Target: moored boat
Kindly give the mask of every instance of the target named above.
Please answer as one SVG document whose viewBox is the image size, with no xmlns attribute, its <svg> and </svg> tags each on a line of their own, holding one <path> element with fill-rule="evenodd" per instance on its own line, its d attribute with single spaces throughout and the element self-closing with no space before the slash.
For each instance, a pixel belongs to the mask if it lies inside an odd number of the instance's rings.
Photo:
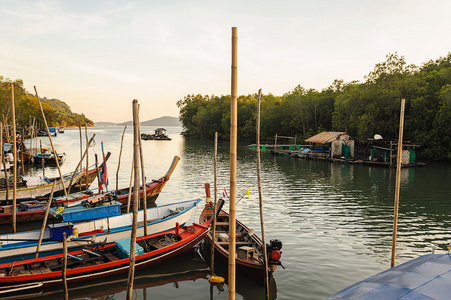
<svg viewBox="0 0 451 300">
<path fill-rule="evenodd" d="M 45 207 L 47 204 L 47 200 L 43 199 L 43 201 L 31 200 L 27 203 L 16 205 L 16 222 L 27 222 L 41 220 L 45 214 Z M 146 203 L 154 203 L 173 172 L 180 158 L 175 156 L 166 174 L 159 179 L 146 183 Z M 97 196 L 103 197 L 106 195 L 90 190 L 85 190 L 67 195 L 54 198 L 51 205 L 61 206 L 64 203 L 70 203 Z M 126 187 L 116 191 L 112 191 L 106 194 L 115 196 L 113 199 L 121 203 L 123 208 L 127 205 L 130 188 Z M 12 205 L 5 205 L 0 207 L 0 224 L 5 224 L 12 223 L 12 219 L 13 215 L 12 210 Z M 96 168 L 89 170 L 88 176 L 89 184 L 93 181 L 95 177 L 91 177 L 90 174 L 96 174 Z M 140 190 L 140 199 L 143 199 L 143 190 L 141 185 Z M 86 176 L 77 180 L 83 184 L 84 184 Z"/>
<path fill-rule="evenodd" d="M 240 221 L 236 219 L 236 267 L 237 271 L 262 281 L 265 277 L 265 269 L 263 257 L 262 240 L 250 229 Z M 229 225 L 229 214 L 220 209 L 216 222 L 214 249 L 215 249 L 215 257 L 217 257 L 228 264 L 229 249 L 228 251 L 229 243 L 228 239 Z M 272 274 L 281 263 L 280 259 L 281 255 L 282 242 L 278 240 L 271 240 L 270 244 L 266 245 L 268 258 L 268 275 L 272 277 Z M 204 222 L 212 217 L 213 207 L 207 205 L 203 210 L 199 218 L 199 222 Z M 207 235 L 205 240 L 211 245 L 213 238 L 211 230 Z"/>
<path fill-rule="evenodd" d="M 86 248 L 68 253 L 66 278 L 68 283 L 87 281 L 126 272 L 129 270 L 130 256 L 130 238 L 103 245 Z M 137 238 L 136 245 L 135 268 L 138 269 L 161 262 L 193 250 L 194 246 L 204 238 L 209 229 L 208 222 L 204 224 L 195 224 L 182 228 L 177 227 L 172 230 Z M 17 288 L 29 287 L 29 289 L 46 287 L 61 284 L 63 253 L 47 257 L 13 262 L 0 265 L 0 294 L 15 292 Z"/>
<path fill-rule="evenodd" d="M 63 249 L 62 235 L 65 231 L 70 238 L 67 242 L 67 248 L 75 248 L 94 243 L 105 242 L 113 242 L 130 236 L 133 216 L 131 212 L 117 216 L 104 218 L 82 222 L 74 223 L 70 222 L 51 224 L 45 229 L 39 255 L 46 256 L 54 252 L 59 252 Z M 190 200 L 154 207 L 147 209 L 147 230 L 148 234 L 158 233 L 173 228 L 176 222 L 183 226 L 191 217 L 200 200 L 200 198 L 195 200 Z M 30 255 L 35 254 L 40 234 L 40 230 L 22 232 L 0 235 L 0 263 L 25 259 Z M 138 216 L 138 223 L 137 236 L 144 236 L 144 211 L 140 210 Z"/>
</svg>

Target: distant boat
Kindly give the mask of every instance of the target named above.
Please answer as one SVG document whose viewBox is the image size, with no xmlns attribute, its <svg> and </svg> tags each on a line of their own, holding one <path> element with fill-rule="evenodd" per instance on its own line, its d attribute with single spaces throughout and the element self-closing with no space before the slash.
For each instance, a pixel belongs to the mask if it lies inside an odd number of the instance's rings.
<svg viewBox="0 0 451 300">
<path fill-rule="evenodd" d="M 122 273 L 128 272 L 130 261 L 130 237 L 113 243 L 94 246 L 68 253 L 68 268 L 66 272 L 67 283 L 86 281 Z M 185 228 L 176 227 L 176 229 L 137 238 L 136 245 L 135 265 L 136 269 L 144 268 L 194 250 L 195 245 L 203 239 L 209 230 L 208 224 L 194 224 Z M 15 292 L 21 292 L 25 289 L 39 288 L 57 285 L 61 286 L 62 264 L 63 253 L 47 257 L 9 263 L 0 265 L 0 295 Z"/>
<path fill-rule="evenodd" d="M 142 133 L 141 135 L 141 139 L 144 140 L 172 140 L 166 134 L 166 129 L 162 128 L 159 128 L 155 129 L 155 134 L 148 134 Z"/>
</svg>

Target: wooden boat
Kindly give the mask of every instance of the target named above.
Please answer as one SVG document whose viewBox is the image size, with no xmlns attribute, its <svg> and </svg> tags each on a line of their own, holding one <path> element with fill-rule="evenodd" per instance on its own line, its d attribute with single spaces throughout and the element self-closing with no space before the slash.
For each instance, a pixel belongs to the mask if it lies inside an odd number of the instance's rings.
<svg viewBox="0 0 451 300">
<path fill-rule="evenodd" d="M 68 283 L 86 281 L 122 273 L 128 272 L 130 260 L 130 238 L 98 246 L 86 248 L 68 253 L 66 278 Z M 209 228 L 208 223 L 196 224 L 183 228 L 177 227 L 172 230 L 137 238 L 136 243 L 135 269 L 139 269 L 150 266 L 188 252 L 193 251 L 194 246 L 203 239 L 208 232 Z M 56 285 L 61 285 L 63 253 L 46 257 L 21 261 L 17 261 L 0 265 L 0 279 L 1 293 L 14 292 L 18 287 L 29 286 L 30 288 L 37 287 L 41 288 Z"/>
<path fill-rule="evenodd" d="M 130 188 L 126 187 L 116 191 L 112 191 L 108 193 L 100 194 L 91 190 L 85 190 L 67 195 L 58 197 L 53 200 L 52 205 L 59 206 L 63 205 L 65 203 L 70 203 L 93 197 L 103 197 L 112 195 L 116 201 L 122 203 L 122 208 L 124 208 L 127 204 Z M 45 214 L 45 208 L 47 204 L 47 200 L 41 200 L 43 201 L 32 200 L 16 206 L 16 222 L 26 222 L 42 220 Z M 166 174 L 159 179 L 146 183 L 146 203 L 154 203 L 168 180 L 172 174 L 180 158 L 175 156 Z M 12 223 L 12 219 L 13 215 L 12 210 L 12 205 L 5 205 L 0 207 L 0 224 L 5 224 Z M 88 176 L 89 184 L 93 181 L 95 177 L 91 177 L 91 174 L 97 175 L 96 168 L 89 170 Z M 140 199 L 143 199 L 143 190 L 141 185 L 140 190 Z M 78 182 L 84 183 L 85 181 L 82 176 Z"/>
<path fill-rule="evenodd" d="M 59 177 L 50 178 L 38 176 L 36 177 L 27 177 L 23 176 L 16 186 L 16 200 L 19 202 L 47 196 L 51 194 L 53 182 L 56 182 L 55 187 L 55 192 L 57 193 L 63 189 L 63 184 Z M 7 187 L 3 186 L 0 189 L 0 206 L 3 206 L 12 204 L 12 186 Z M 67 189 L 71 181 L 72 177 L 72 173 L 63 175 L 64 184 Z M 74 184 L 78 182 L 82 176 L 82 173 L 77 173 L 71 183 Z M 8 191 L 8 200 L 7 197 L 7 189 Z"/>
<path fill-rule="evenodd" d="M 134 276 L 134 281 L 133 286 L 134 290 L 141 290 L 149 288 L 171 284 L 177 286 L 182 282 L 193 282 L 199 279 L 207 279 L 210 274 L 209 268 L 207 264 L 199 259 L 194 259 L 192 253 L 179 255 L 163 264 L 152 265 L 152 268 L 147 268 L 136 270 Z M 110 295 L 116 295 L 127 290 L 128 274 L 119 274 L 110 277 L 106 280 L 100 279 L 87 282 L 73 283 L 69 284 L 69 299 L 106 299 Z M 64 291 L 61 285 L 52 287 L 48 287 L 44 289 L 31 289 L 30 291 L 22 290 L 7 295 L 8 299 L 28 299 L 41 296 L 51 296 L 51 299 L 64 298 Z M 0 297 L 2 296 L 0 286 Z"/>
<path fill-rule="evenodd" d="M 132 221 L 132 213 L 127 213 L 117 216 L 75 223 L 70 222 L 51 224 L 44 230 L 43 239 L 40 249 L 39 256 L 46 256 L 53 251 L 59 252 L 63 249 L 62 236 L 64 231 L 70 238 L 67 242 L 67 248 L 75 248 L 93 243 L 106 242 L 113 242 L 130 236 Z M 168 230 L 174 227 L 176 221 L 181 225 L 185 224 L 191 217 L 201 199 L 196 199 L 158 206 L 147 209 L 147 230 L 148 234 L 152 234 Z M 40 230 L 30 231 L 0 235 L 0 263 L 18 260 L 27 259 L 29 255 L 35 254 L 40 234 Z M 137 236 L 144 236 L 144 211 L 140 210 L 138 216 L 138 225 Z"/>
<path fill-rule="evenodd" d="M 38 165 L 42 164 L 42 160 L 44 160 L 44 164 L 48 164 L 55 163 L 56 165 L 56 158 L 53 152 L 51 151 L 47 148 L 42 148 L 42 152 L 35 155 L 33 157 L 34 164 Z M 57 156 L 58 162 L 60 165 L 63 161 L 65 157 L 65 153 L 58 153 Z"/>
<path fill-rule="evenodd" d="M 260 238 L 250 229 L 237 219 L 236 222 L 236 269 L 237 271 L 252 277 L 258 280 L 263 280 L 265 277 L 265 268 L 263 259 L 262 242 Z M 225 211 L 220 210 L 216 220 L 215 243 L 215 257 L 227 263 L 229 254 L 228 248 L 229 244 L 228 238 L 229 226 L 229 216 Z M 267 246 L 268 262 L 268 273 L 270 277 L 279 264 L 281 265 L 280 259 L 281 255 L 282 242 L 278 240 L 271 240 Z M 213 207 L 207 205 L 203 210 L 199 218 L 200 223 L 210 219 L 213 211 Z M 206 241 L 211 245 L 213 239 L 211 231 L 206 235 Z"/>
</svg>

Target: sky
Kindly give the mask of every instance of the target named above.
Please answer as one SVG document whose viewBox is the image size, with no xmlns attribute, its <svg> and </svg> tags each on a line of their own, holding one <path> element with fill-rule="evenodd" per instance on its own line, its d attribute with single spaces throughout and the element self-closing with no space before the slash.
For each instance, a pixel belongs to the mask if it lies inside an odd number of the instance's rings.
<svg viewBox="0 0 451 300">
<path fill-rule="evenodd" d="M 451 50 L 450 27 L 451 0 L 384 0 L 378 1 L 356 0 L 349 1 L 323 0 L 266 1 L 242 0 L 212 1 L 146 0 L 71 0 L 0 0 L 0 76 L 13 80 L 22 79 L 27 91 L 34 94 L 35 85 L 40 97 L 56 98 L 67 103 L 75 113 L 82 113 L 95 122 L 124 122 L 132 119 L 132 99 L 138 99 L 140 106 L 140 120 L 144 121 L 164 116 L 178 116 L 179 110 L 176 103 L 189 94 L 216 95 L 229 95 L 231 87 L 231 27 L 238 27 L 238 95 L 254 94 L 261 88 L 263 93 L 281 96 L 299 86 L 320 90 L 329 87 L 335 79 L 363 82 L 376 64 L 385 61 L 387 54 L 396 52 L 410 64 L 418 65 L 447 55 Z"/>
</svg>

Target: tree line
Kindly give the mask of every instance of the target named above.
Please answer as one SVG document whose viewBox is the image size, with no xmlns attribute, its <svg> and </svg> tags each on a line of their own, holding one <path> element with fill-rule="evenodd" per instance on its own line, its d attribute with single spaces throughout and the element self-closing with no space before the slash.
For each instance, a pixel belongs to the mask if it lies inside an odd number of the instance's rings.
<svg viewBox="0 0 451 300">
<path fill-rule="evenodd" d="M 354 81 L 346 83 L 342 80 L 336 80 L 328 87 L 320 91 L 313 89 L 307 89 L 299 85 L 280 97 L 270 94 L 263 95 L 261 105 L 261 140 L 272 143 L 276 134 L 280 136 L 297 136 L 297 140 L 301 141 L 323 131 L 343 131 L 363 142 L 379 133 L 385 139 L 397 139 L 399 130 L 400 104 L 402 98 L 406 99 L 404 130 L 404 140 L 422 145 L 417 154 L 420 159 L 443 161 L 451 161 L 451 53 L 444 57 L 424 63 L 420 66 L 408 65 L 404 57 L 390 52 L 386 57 L 386 61 L 376 64 L 373 70 L 365 78 L 364 82 Z M 228 139 L 230 130 L 230 96 L 200 95 L 185 95 L 185 98 L 176 102 L 180 112 L 180 119 L 184 128 L 183 135 L 200 138 L 213 138 L 216 131 L 220 138 Z M 255 140 L 256 120 L 257 94 L 238 96 L 238 139 L 249 142 Z"/>
<path fill-rule="evenodd" d="M 23 81 L 19 79 L 14 81 L 0 76 L 0 110 L 2 114 L 1 121 L 5 124 L 11 124 L 12 112 L 11 97 L 12 99 L 11 86 L 14 85 L 14 95 L 15 109 L 16 125 L 20 127 L 27 127 L 32 126 L 33 119 L 40 129 L 45 128 L 43 117 L 36 96 L 26 91 L 23 85 Z M 57 99 L 48 99 L 44 97 L 41 100 L 43 110 L 49 127 L 63 126 L 65 127 L 78 126 L 79 122 L 83 125 L 92 126 L 94 123 L 83 114 L 79 114 L 73 113 L 68 105 L 64 102 Z"/>
</svg>

